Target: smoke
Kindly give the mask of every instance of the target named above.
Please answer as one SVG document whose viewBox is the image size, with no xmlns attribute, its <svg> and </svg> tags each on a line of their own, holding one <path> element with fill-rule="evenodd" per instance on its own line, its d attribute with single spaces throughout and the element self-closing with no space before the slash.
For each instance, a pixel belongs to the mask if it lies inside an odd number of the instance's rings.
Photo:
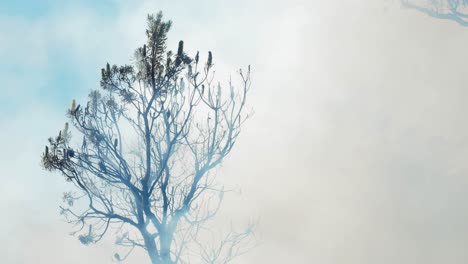
<svg viewBox="0 0 468 264">
<path fill-rule="evenodd" d="M 175 22 L 167 45 L 174 50 L 179 40 L 184 39 L 184 51 L 191 55 L 213 52 L 213 62 L 220 81 L 227 80 L 236 69 L 252 64 L 253 88 L 249 103 L 256 113 L 247 123 L 236 146 L 219 171 L 220 180 L 229 188 L 240 190 L 241 194 L 227 193 L 223 210 L 212 227 L 224 227 L 231 221 L 240 227 L 251 218 L 259 220 L 257 234 L 262 243 L 236 263 L 360 263 L 467 263 L 468 256 L 464 247 L 468 242 L 467 185 L 468 127 L 464 120 L 467 77 L 465 73 L 467 28 L 381 1 L 287 1 L 237 1 L 233 3 L 209 3 L 204 0 L 181 9 L 179 3 L 146 1 L 139 5 L 122 2 L 116 19 L 101 18 L 88 9 L 68 10 L 62 15 L 56 14 L 52 21 L 63 21 L 58 31 L 46 34 L 51 37 L 33 44 L 41 50 L 46 44 L 72 43 L 68 51 L 78 58 L 76 72 L 98 87 L 99 71 L 106 61 L 125 64 L 135 48 L 143 43 L 146 13 L 161 9 Z M 111 240 L 85 248 L 74 238 L 67 235 L 71 228 L 62 221 L 57 211 L 61 195 L 68 187 L 59 175 L 50 175 L 41 171 L 38 162 L 46 138 L 62 127 L 71 97 L 52 105 L 38 104 L 21 108 L 17 115 L 1 119 L 1 144 L 5 150 L 1 155 L 1 210 L 9 214 L 0 221 L 0 245 L 6 252 L 6 263 L 110 263 L 115 251 Z M 147 257 L 137 251 L 127 263 L 144 263 Z M 99 24 L 99 32 L 93 42 L 83 41 L 95 28 Z M 31 28 L 40 33 L 50 21 L 43 21 Z M 72 95 L 84 98 L 88 90 L 83 88 Z M 74 37 L 67 33 L 68 24 L 75 26 Z M 112 44 L 100 45 L 108 36 Z M 43 54 L 34 63 L 45 63 Z M 12 23 L 25 31 L 29 27 Z M 81 22 L 84 16 L 90 23 Z M 38 78 L 39 84 L 48 81 Z"/>
</svg>

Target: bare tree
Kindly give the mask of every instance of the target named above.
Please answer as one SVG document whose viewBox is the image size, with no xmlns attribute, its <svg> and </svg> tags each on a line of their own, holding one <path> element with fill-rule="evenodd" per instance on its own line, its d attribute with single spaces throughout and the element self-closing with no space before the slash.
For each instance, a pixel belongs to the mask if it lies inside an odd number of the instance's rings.
<svg viewBox="0 0 468 264">
<path fill-rule="evenodd" d="M 198 240 L 200 232 L 204 230 L 204 224 L 217 213 L 225 190 L 215 182 L 215 169 L 231 151 L 237 140 L 242 125 L 249 115 L 245 110 L 246 97 L 250 87 L 250 66 L 245 71 L 239 70 L 239 88 L 234 88 L 234 82 L 229 80 L 226 87 L 214 82 L 212 53 L 208 52 L 206 62 L 202 64 L 198 51 L 193 58 L 185 53 L 183 40 L 179 42 L 177 53 L 166 51 L 167 34 L 171 27 L 171 21 L 164 21 L 161 12 L 148 16 L 147 43 L 135 51 L 133 65 L 116 66 L 107 64 L 101 71 L 100 90 L 91 91 L 88 102 L 81 106 L 73 100 L 67 115 L 70 119 L 56 137 L 50 138 L 42 157 L 42 165 L 47 170 L 61 172 L 65 178 L 76 186 L 76 192 L 65 192 L 63 198 L 67 205 L 60 209 L 69 222 L 75 224 L 78 228 L 75 233 L 83 244 L 97 243 L 108 232 L 116 234 L 116 244 L 129 247 L 127 254 L 115 254 L 115 260 L 123 261 L 134 247 L 140 247 L 147 251 L 152 263 L 187 263 L 191 262 L 226 263 L 246 250 L 242 241 L 249 241 L 252 233 L 250 228 L 240 233 L 232 232 L 216 247 L 208 248 L 204 242 Z M 79 137 L 71 137 L 71 125 Z"/>
<path fill-rule="evenodd" d="M 409 8 L 417 10 L 435 18 L 442 19 L 450 20 L 454 21 L 463 26 L 468 26 L 468 0 L 401 0 L 403 6 Z"/>
</svg>

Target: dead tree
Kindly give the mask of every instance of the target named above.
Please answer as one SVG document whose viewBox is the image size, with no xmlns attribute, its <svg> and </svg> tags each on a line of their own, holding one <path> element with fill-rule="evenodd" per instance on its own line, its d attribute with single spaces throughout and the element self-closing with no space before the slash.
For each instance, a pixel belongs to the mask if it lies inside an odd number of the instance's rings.
<svg viewBox="0 0 468 264">
<path fill-rule="evenodd" d="M 244 252 L 243 241 L 250 236 L 251 231 L 229 234 L 220 247 L 209 249 L 197 238 L 204 224 L 216 214 L 225 190 L 216 183 L 214 170 L 232 150 L 239 136 L 240 128 L 250 114 L 245 112 L 246 97 L 250 87 L 250 66 L 245 71 L 239 70 L 238 87 L 231 79 L 225 87 L 213 81 L 213 57 L 210 51 L 203 63 L 198 52 L 192 57 L 185 53 L 183 40 L 179 42 L 177 54 L 166 50 L 167 34 L 171 26 L 171 21 L 163 21 L 161 12 L 154 16 L 148 15 L 147 42 L 135 51 L 133 65 L 120 66 L 107 64 L 101 71 L 100 89 L 90 92 L 88 102 L 82 105 L 76 104 L 74 100 L 67 114 L 77 136 L 72 138 L 68 124 L 54 137 L 50 138 L 42 157 L 42 166 L 49 171 L 59 171 L 65 178 L 76 186 L 76 192 L 66 192 L 63 198 L 67 205 L 60 208 L 69 222 L 79 226 L 75 233 L 83 244 L 97 243 L 109 231 L 116 235 L 116 244 L 130 247 L 127 254 L 115 254 L 115 260 L 122 262 L 133 248 L 139 247 L 147 251 L 152 263 L 226 263 L 235 256 Z M 198 258 L 193 257 L 198 245 Z"/>
</svg>

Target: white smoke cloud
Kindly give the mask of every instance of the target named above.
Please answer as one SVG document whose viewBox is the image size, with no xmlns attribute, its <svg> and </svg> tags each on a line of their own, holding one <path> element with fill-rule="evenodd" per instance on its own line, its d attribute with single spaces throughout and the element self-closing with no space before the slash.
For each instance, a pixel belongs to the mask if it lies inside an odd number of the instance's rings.
<svg viewBox="0 0 468 264">
<path fill-rule="evenodd" d="M 30 67 L 40 68 L 47 63 L 51 47 L 65 46 L 82 70 L 76 73 L 89 80 L 96 79 L 96 87 L 84 87 L 75 94 L 79 102 L 90 88 L 98 87 L 99 70 L 108 61 L 112 63 L 127 63 L 134 48 L 144 40 L 145 14 L 162 9 L 174 22 L 169 47 L 175 48 L 179 39 L 184 39 L 188 51 L 200 49 L 201 55 L 212 49 L 220 81 L 250 63 L 253 69 L 253 88 L 250 103 L 256 114 L 247 124 L 232 155 L 226 161 L 219 173 L 227 187 L 240 187 L 242 194 L 227 196 L 225 206 L 214 226 L 223 226 L 227 218 L 239 224 L 251 218 L 259 218 L 258 234 L 263 242 L 236 263 L 466 263 L 468 256 L 464 247 L 468 241 L 467 174 L 468 126 L 464 125 L 465 99 L 467 95 L 464 52 L 468 28 L 400 8 L 398 5 L 375 1 L 238 1 L 233 4 L 198 1 L 197 4 L 147 1 L 135 5 L 133 1 L 121 2 L 117 18 L 99 17 L 90 8 L 70 8 L 39 21 L 9 20 L 10 31 L 3 31 L 0 55 L 19 65 L 31 56 Z M 1 210 L 9 215 L 0 219 L 0 247 L 6 250 L 5 263 L 110 263 L 114 251 L 111 241 L 84 248 L 74 237 L 66 236 L 72 227 L 64 223 L 57 210 L 62 192 L 70 187 L 59 176 L 40 171 L 39 154 L 47 137 L 63 126 L 64 114 L 71 97 L 51 107 L 36 101 L 32 105 L 18 99 L 27 95 L 27 89 L 36 89 L 26 75 L 23 82 L 16 77 L 5 81 L 19 109 L 14 117 L 0 117 L 2 149 L 9 150 L 1 154 Z M 131 257 L 127 263 L 144 263 L 148 259 L 140 252 Z M 47 70 L 37 83 L 44 84 L 53 73 Z M 14 43 L 30 42 L 35 52 Z M 33 33 L 29 37 L 13 33 L 20 30 Z M 10 52 L 13 50 L 25 50 L 26 53 Z"/>
</svg>

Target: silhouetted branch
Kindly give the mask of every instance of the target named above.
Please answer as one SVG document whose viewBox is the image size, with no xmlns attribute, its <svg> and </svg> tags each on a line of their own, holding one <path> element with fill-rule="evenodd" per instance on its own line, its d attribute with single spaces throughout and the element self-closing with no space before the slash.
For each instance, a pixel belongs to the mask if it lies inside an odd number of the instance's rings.
<svg viewBox="0 0 468 264">
<path fill-rule="evenodd" d="M 419 0 L 402 0 L 402 6 L 419 11 L 428 15 L 435 18 L 441 19 L 450 20 L 454 21 L 463 26 L 468 26 L 468 11 L 467 7 L 468 1 L 464 0 Z"/>
</svg>

